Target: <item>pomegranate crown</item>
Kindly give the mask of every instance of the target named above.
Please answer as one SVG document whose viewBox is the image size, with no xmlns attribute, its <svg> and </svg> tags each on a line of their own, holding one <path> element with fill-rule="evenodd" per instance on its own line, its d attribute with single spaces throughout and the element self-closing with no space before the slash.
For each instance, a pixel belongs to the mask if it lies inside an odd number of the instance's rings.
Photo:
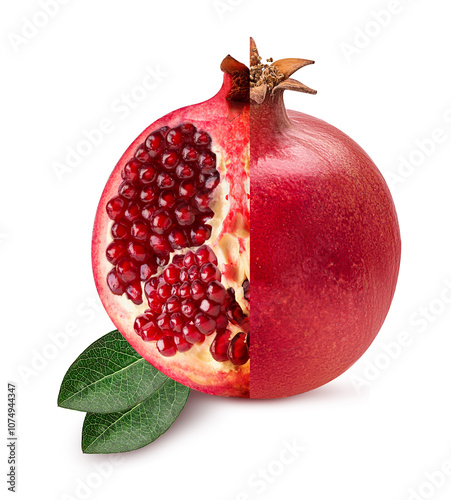
<svg viewBox="0 0 451 500">
<path fill-rule="evenodd" d="M 315 95 L 317 91 L 290 77 L 294 73 L 303 67 L 315 63 L 311 60 L 295 58 L 286 58 L 275 61 L 271 58 L 266 60 L 264 64 L 252 36 L 250 39 L 250 69 L 229 55 L 221 62 L 221 70 L 232 76 L 232 87 L 228 95 L 228 99 L 234 101 L 247 102 L 252 101 L 258 104 L 262 103 L 269 94 L 273 98 L 277 93 L 286 90 L 291 90 Z"/>
</svg>

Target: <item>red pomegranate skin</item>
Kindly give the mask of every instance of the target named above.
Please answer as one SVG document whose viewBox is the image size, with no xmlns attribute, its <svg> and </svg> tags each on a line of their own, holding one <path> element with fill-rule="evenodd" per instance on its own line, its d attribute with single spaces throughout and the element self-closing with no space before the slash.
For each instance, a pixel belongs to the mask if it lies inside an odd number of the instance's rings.
<svg viewBox="0 0 451 500">
<path fill-rule="evenodd" d="M 390 192 L 382 176 L 368 155 L 349 137 L 326 122 L 299 112 L 286 111 L 281 96 L 275 102 L 252 105 L 250 125 L 251 203 L 251 263 L 252 289 L 250 398 L 278 398 L 306 392 L 327 383 L 341 374 L 360 358 L 375 338 L 388 312 L 394 293 L 399 269 L 401 244 L 397 216 Z"/>
</svg>

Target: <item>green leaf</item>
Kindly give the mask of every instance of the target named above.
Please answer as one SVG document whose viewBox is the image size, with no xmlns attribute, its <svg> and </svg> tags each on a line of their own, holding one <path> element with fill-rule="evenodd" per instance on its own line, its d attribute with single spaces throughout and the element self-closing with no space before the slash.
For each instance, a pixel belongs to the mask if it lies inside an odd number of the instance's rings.
<svg viewBox="0 0 451 500">
<path fill-rule="evenodd" d="M 170 379 L 168 380 L 152 395 L 129 410 L 107 414 L 99 414 L 87 413 L 84 422 L 82 436 L 82 449 L 84 453 L 113 453 L 131 451 L 148 445 L 169 429 L 184 407 L 188 398 L 190 389 Z"/>
<path fill-rule="evenodd" d="M 145 400 L 162 386 L 169 379 L 157 370 L 145 360 L 133 349 L 119 332 L 115 330 L 102 337 L 87 348 L 69 368 L 62 382 L 58 398 L 58 405 L 65 408 L 96 413 L 108 413 L 126 410 Z"/>
</svg>

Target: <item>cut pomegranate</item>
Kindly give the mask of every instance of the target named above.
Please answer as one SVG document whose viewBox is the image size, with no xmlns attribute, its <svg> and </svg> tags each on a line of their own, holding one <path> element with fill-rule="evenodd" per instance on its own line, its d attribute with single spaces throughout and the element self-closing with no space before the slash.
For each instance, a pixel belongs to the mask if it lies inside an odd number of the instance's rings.
<svg viewBox="0 0 451 500">
<path fill-rule="evenodd" d="M 128 148 L 111 175 L 98 206 L 93 239 L 93 263 L 96 285 L 107 313 L 132 346 L 159 370 L 185 385 L 210 394 L 262 398 L 281 397 L 304 392 L 332 380 L 357 360 L 374 338 L 382 324 L 393 296 L 399 265 L 400 242 L 396 214 L 388 189 L 373 162 L 351 139 L 333 127 L 313 117 L 285 109 L 282 97 L 284 89 L 312 93 L 316 92 L 290 77 L 295 71 L 313 62 L 301 59 L 283 59 L 265 64 L 251 39 L 251 69 L 228 56 L 223 60 L 224 82 L 220 92 L 210 100 L 169 113 L 148 127 Z M 254 309 L 250 317 L 250 277 L 252 270 Z M 250 232 L 253 245 L 250 261 Z"/>
</svg>

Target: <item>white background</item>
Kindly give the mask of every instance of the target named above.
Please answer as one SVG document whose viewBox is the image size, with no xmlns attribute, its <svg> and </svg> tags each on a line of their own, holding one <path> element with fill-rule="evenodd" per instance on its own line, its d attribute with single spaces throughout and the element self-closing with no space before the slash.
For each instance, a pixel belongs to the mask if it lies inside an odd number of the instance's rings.
<svg viewBox="0 0 451 500">
<path fill-rule="evenodd" d="M 1 2 L 1 61 L 2 174 L 0 203 L 2 327 L 5 379 L 17 383 L 19 444 L 18 498 L 74 499 L 178 498 L 202 500 L 287 499 L 405 500 L 422 498 L 447 499 L 451 496 L 451 476 L 438 473 L 451 458 L 450 401 L 451 362 L 451 238 L 450 234 L 451 76 L 449 62 L 451 9 L 447 0 L 399 0 L 321 0 L 310 2 L 246 0 L 154 1 L 68 0 L 47 23 L 39 1 Z M 400 219 L 403 243 L 402 267 L 394 303 L 379 336 L 363 358 L 337 380 L 309 394 L 278 401 L 229 400 L 193 393 L 180 419 L 162 438 L 140 451 L 124 454 L 113 466 L 108 456 L 84 456 L 79 448 L 83 414 L 57 408 L 56 399 L 65 370 L 89 344 L 112 329 L 112 323 L 97 302 L 90 264 L 90 240 L 95 209 L 106 179 L 125 148 L 148 124 L 173 109 L 209 98 L 218 90 L 223 78 L 218 65 L 227 53 L 247 63 L 249 34 L 255 37 L 262 56 L 312 58 L 317 62 L 295 76 L 318 91 L 318 95 L 287 94 L 287 106 L 323 118 L 352 136 L 372 157 L 390 183 Z M 103 119 L 112 122 L 111 129 L 74 170 L 58 178 L 53 167 L 56 161 L 64 163 L 68 148 L 77 148 L 85 132 L 97 128 Z M 144 96 L 138 91 L 148 68 L 165 76 Z M 281 453 L 295 442 L 300 449 L 289 464 L 280 463 Z M 133 101 L 119 113 L 117 107 L 125 95 L 139 95 L 141 102 Z M 5 447 L 0 458 L 7 469 Z M 41 25 L 33 34 L 30 21 Z M 2 434 L 6 436 L 5 414 Z M 6 400 L 6 383 L 1 392 Z"/>
</svg>

